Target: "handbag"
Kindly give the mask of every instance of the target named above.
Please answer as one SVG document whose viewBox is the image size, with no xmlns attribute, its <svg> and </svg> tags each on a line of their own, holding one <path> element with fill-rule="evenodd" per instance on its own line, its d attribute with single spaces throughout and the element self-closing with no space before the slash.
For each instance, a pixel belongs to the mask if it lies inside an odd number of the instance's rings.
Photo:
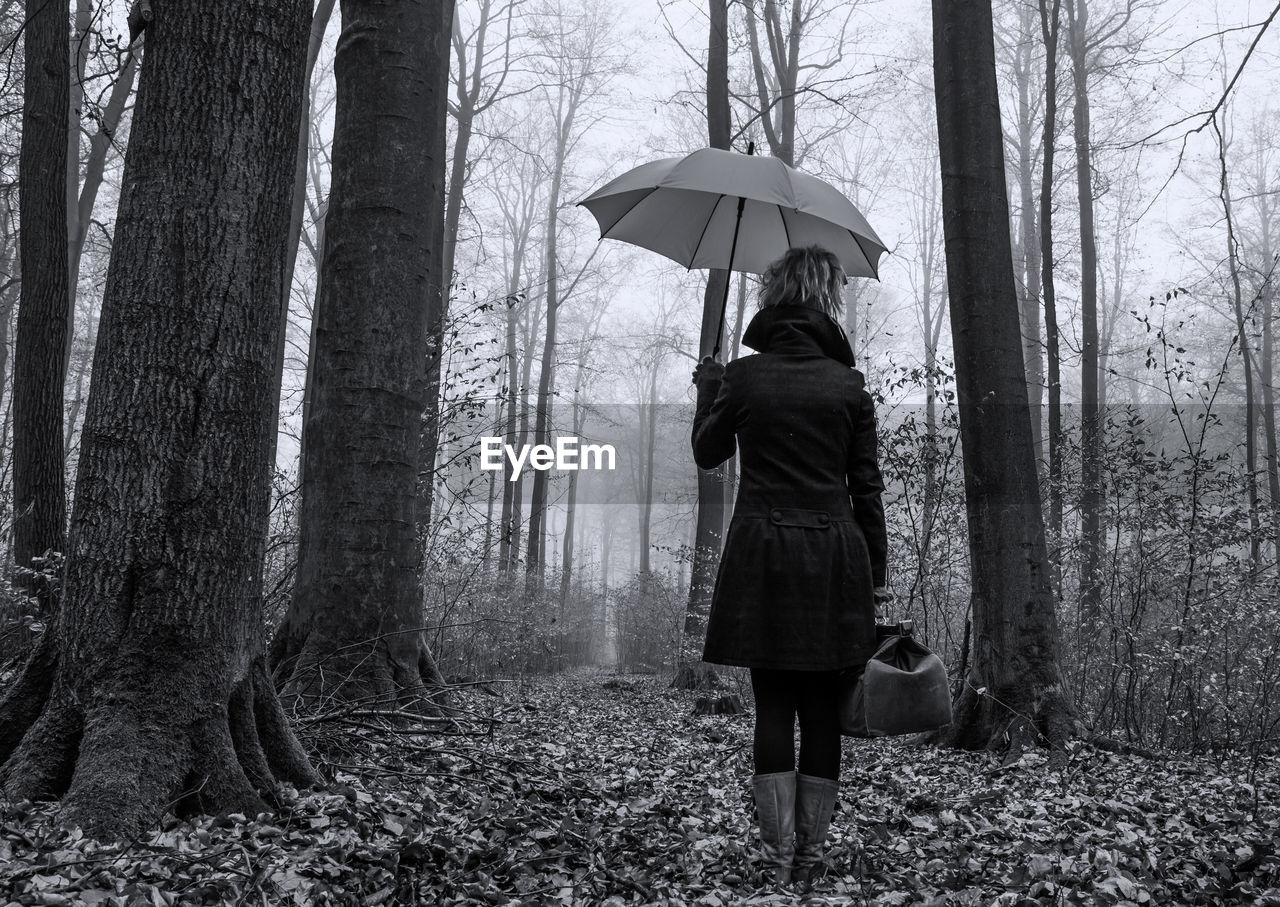
<svg viewBox="0 0 1280 907">
<path fill-rule="evenodd" d="M 877 650 L 860 673 L 857 669 L 842 673 L 839 700 L 840 733 L 847 736 L 872 737 L 918 733 L 944 727 L 952 722 L 951 695 L 945 666 L 939 657 L 913 637 L 914 621 L 901 621 L 895 624 L 876 624 Z"/>
</svg>

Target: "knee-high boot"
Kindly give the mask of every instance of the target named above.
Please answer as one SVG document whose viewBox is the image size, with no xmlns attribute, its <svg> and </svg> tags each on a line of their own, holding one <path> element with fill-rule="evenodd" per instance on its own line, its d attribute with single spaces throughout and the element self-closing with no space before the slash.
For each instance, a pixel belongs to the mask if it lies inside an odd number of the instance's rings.
<svg viewBox="0 0 1280 907">
<path fill-rule="evenodd" d="M 839 787 L 838 781 L 799 773 L 796 780 L 795 819 L 796 840 L 793 867 L 793 878 L 796 882 L 806 884 L 819 875 L 831 818 Z"/>
<path fill-rule="evenodd" d="M 767 871 L 771 872 L 774 883 L 784 884 L 790 881 L 795 847 L 794 835 L 795 831 L 797 780 L 795 771 L 753 775 L 752 784 L 761 840 L 761 852 Z"/>
</svg>

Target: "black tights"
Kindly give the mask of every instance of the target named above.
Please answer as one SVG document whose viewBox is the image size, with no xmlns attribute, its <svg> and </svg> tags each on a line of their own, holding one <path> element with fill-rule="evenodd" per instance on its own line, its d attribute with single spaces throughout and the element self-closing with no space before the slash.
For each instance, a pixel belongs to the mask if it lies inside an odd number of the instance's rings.
<svg viewBox="0 0 1280 907">
<path fill-rule="evenodd" d="M 799 671 L 752 668 L 751 677 L 756 705 L 753 754 L 756 775 L 796 770 L 794 731 L 797 714 L 800 722 L 800 749 L 798 771 L 804 774 L 838 781 L 840 764 L 840 733 L 838 723 L 838 671 Z"/>
</svg>

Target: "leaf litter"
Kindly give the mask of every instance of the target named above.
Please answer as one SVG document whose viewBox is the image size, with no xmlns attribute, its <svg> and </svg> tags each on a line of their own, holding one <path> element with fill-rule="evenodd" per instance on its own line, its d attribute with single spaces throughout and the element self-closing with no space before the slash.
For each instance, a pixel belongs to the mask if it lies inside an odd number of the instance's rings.
<svg viewBox="0 0 1280 907">
<path fill-rule="evenodd" d="M 164 820 L 160 828 L 133 842 L 102 843 L 56 825 L 54 804 L 4 803 L 0 809 L 0 901 L 11 904 L 92 905 L 262 904 L 267 905 L 491 904 L 708 905 L 800 903 L 801 894 L 762 887 L 752 839 L 750 716 L 692 716 L 693 694 L 668 689 L 659 677 L 583 672 L 494 687 L 496 722 L 486 734 L 377 734 L 364 727 L 356 761 L 323 763 L 331 782 L 322 792 L 285 791 L 276 813 Z M 1073 744 L 1065 771 L 1050 771 L 1044 754 L 1033 751 L 1005 769 L 992 754 L 944 750 L 900 740 L 846 740 L 839 801 L 828 841 L 829 874 L 803 900 L 809 903 L 892 905 L 1280 905 L 1280 758 L 1146 759 Z"/>
</svg>

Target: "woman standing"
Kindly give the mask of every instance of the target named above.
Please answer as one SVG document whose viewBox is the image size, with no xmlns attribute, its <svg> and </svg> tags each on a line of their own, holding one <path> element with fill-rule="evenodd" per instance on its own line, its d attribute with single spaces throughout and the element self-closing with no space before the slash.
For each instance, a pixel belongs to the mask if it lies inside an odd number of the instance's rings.
<svg viewBox="0 0 1280 907">
<path fill-rule="evenodd" d="M 891 598 L 885 589 L 887 546 L 873 404 L 836 316 L 845 275 L 836 256 L 820 247 L 792 248 L 765 272 L 758 311 L 745 331 L 742 342 L 759 353 L 722 365 L 707 357 L 694 372 L 697 400 L 692 439 L 695 460 L 701 468 L 713 468 L 741 448 L 740 485 L 714 591 L 704 652 L 706 662 L 749 667 L 756 705 L 753 788 L 764 858 L 776 882 L 808 884 L 818 873 L 838 788 L 841 739 L 837 720 L 838 674 L 845 670 L 860 671 L 874 651 L 876 602 Z M 797 716 L 801 727 L 798 772 L 793 737 Z"/>
</svg>

